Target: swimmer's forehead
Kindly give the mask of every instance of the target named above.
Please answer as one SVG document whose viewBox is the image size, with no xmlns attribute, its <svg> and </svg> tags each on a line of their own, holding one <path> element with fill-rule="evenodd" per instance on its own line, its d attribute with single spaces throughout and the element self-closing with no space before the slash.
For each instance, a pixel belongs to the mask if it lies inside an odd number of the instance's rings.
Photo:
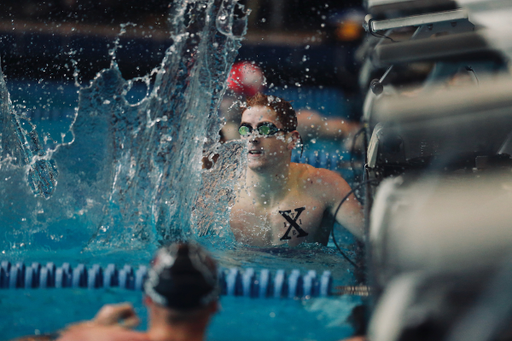
<svg viewBox="0 0 512 341">
<path fill-rule="evenodd" d="M 279 123 L 280 119 L 276 112 L 272 108 L 264 106 L 253 106 L 247 108 L 242 114 L 242 118 L 241 123 L 256 124 L 262 122 L 266 122 Z"/>
</svg>

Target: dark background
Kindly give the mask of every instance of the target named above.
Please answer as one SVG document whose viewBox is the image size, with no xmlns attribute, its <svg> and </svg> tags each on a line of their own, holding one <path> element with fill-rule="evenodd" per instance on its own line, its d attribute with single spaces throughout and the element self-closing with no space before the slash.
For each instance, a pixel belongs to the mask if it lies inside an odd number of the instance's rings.
<svg viewBox="0 0 512 341">
<path fill-rule="evenodd" d="M 55 0 L 49 1 L 3 0 L 0 5 L 0 55 L 3 69 L 7 77 L 16 78 L 72 79 L 73 69 L 70 60 L 75 60 L 80 71 L 81 80 L 90 79 L 101 69 L 109 66 L 111 58 L 108 53 L 120 30 L 120 24 L 131 22 L 138 25 L 121 38 L 121 47 L 117 53 L 120 69 L 125 77 L 142 76 L 160 63 L 163 53 L 172 41 L 166 31 L 169 2 L 153 0 Z M 336 1 L 332 0 L 243 0 L 242 4 L 251 9 L 248 32 L 237 59 L 255 61 L 262 67 L 269 83 L 278 86 L 301 84 L 307 86 L 328 86 L 341 88 L 348 95 L 357 91 L 356 79 L 358 64 L 353 56 L 364 35 L 347 39 L 337 33 L 345 21 L 344 16 L 350 9 L 357 9 L 362 13 L 361 0 Z"/>
</svg>

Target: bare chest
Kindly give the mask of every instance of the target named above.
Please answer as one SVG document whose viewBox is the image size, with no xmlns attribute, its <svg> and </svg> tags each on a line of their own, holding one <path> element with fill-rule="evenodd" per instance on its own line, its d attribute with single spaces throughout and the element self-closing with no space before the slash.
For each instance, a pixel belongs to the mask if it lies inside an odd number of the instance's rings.
<svg viewBox="0 0 512 341">
<path fill-rule="evenodd" d="M 241 200 L 231 209 L 230 226 L 237 240 L 249 245 L 260 246 L 265 246 L 278 245 L 287 243 L 291 246 L 297 245 L 303 242 L 319 242 L 324 243 L 325 235 L 322 226 L 325 225 L 324 219 L 325 205 L 319 201 L 309 196 L 301 196 L 289 200 L 285 200 L 274 206 L 256 205 L 250 200 Z"/>
</svg>

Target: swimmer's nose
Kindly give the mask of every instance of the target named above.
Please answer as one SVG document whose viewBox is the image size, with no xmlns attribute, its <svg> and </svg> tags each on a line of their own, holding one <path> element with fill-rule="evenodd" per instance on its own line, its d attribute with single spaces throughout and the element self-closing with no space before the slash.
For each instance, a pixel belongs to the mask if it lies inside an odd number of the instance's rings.
<svg viewBox="0 0 512 341">
<path fill-rule="evenodd" d="M 249 141 L 251 143 L 258 143 L 259 141 L 259 136 L 258 134 L 253 132 L 250 136 Z"/>
</svg>

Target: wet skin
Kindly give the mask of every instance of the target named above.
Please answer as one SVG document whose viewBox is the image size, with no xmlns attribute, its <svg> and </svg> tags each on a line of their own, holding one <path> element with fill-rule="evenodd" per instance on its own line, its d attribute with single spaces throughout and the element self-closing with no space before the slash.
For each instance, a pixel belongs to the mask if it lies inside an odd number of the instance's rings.
<svg viewBox="0 0 512 341">
<path fill-rule="evenodd" d="M 286 244 L 294 246 L 304 242 L 327 244 L 333 216 L 340 201 L 350 191 L 350 187 L 340 175 L 328 170 L 315 168 L 305 164 L 291 163 L 291 152 L 299 138 L 298 132 L 280 132 L 273 136 L 263 137 L 254 132 L 244 139 L 248 144 L 248 156 L 246 181 L 241 184 L 236 203 L 231 211 L 230 226 L 237 240 L 249 245 L 258 246 L 270 246 Z M 353 195 L 342 205 L 336 220 L 358 237 L 362 237 L 362 214 L 361 207 Z M 271 122 L 282 130 L 283 126 L 274 110 L 266 107 L 257 106 L 246 109 L 242 115 L 242 124 L 250 125 L 255 129 L 263 122 Z"/>
</svg>

